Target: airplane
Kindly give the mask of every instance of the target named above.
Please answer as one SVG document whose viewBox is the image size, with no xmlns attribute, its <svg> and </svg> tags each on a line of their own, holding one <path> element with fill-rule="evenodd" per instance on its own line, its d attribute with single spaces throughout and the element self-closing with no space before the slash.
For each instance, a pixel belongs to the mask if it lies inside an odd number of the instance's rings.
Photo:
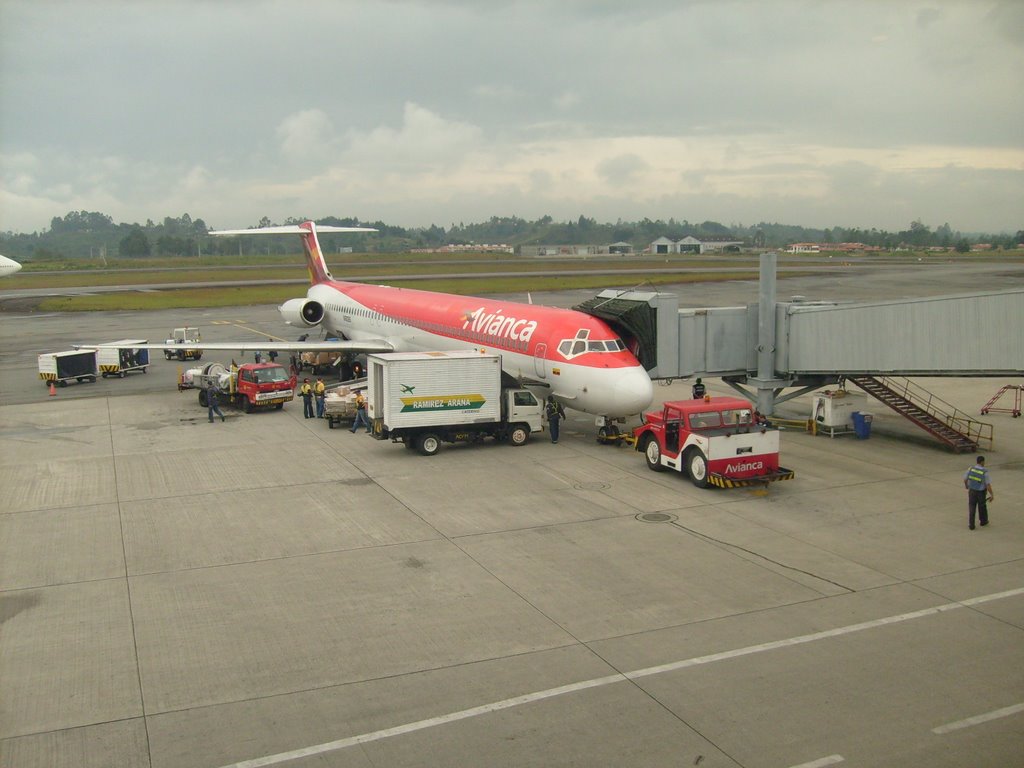
<svg viewBox="0 0 1024 768">
<path fill-rule="evenodd" d="M 14 274 L 22 268 L 21 264 L 7 257 L 0 255 L 0 277 L 6 277 Z"/>
<path fill-rule="evenodd" d="M 319 243 L 318 233 L 376 231 L 370 228 L 321 226 L 309 220 L 299 224 L 248 229 L 210 231 L 215 236 L 299 234 L 311 283 L 305 297 L 286 300 L 278 309 L 286 324 L 307 329 L 319 327 L 340 341 L 303 342 L 273 342 L 278 352 L 303 351 L 393 352 L 472 350 L 501 356 L 503 372 L 525 386 L 541 387 L 564 406 L 597 416 L 597 425 L 615 434 L 614 421 L 642 412 L 653 401 L 653 384 L 645 369 L 615 331 L 605 321 L 580 311 L 539 305 L 337 280 L 330 274 Z M 246 351 L 267 350 L 267 341 L 141 345 L 155 349 L 188 349 Z"/>
</svg>

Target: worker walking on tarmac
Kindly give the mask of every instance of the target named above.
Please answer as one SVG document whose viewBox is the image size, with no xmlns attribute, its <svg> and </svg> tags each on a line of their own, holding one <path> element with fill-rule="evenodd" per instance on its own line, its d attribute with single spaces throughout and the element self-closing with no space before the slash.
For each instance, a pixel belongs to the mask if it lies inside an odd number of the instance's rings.
<svg viewBox="0 0 1024 768">
<path fill-rule="evenodd" d="M 313 402 L 313 388 L 308 378 L 305 378 L 300 388 L 300 394 L 303 399 L 304 418 L 308 419 L 314 417 Z"/>
<path fill-rule="evenodd" d="M 316 403 L 316 418 L 324 418 L 325 404 L 325 398 L 326 388 L 322 378 L 317 378 L 317 380 L 313 387 L 313 390 Z"/>
<path fill-rule="evenodd" d="M 547 402 L 545 408 L 545 414 L 547 418 L 551 437 L 551 442 L 555 445 L 558 441 L 560 420 L 565 418 L 565 414 L 563 406 L 554 399 L 552 395 L 548 395 Z"/>
<path fill-rule="evenodd" d="M 208 418 L 210 423 L 214 423 L 214 414 L 219 415 L 222 422 L 226 420 L 219 406 L 219 398 L 222 391 L 215 378 L 210 383 L 206 391 L 207 402 L 208 406 Z"/>
<path fill-rule="evenodd" d="M 692 386 L 692 399 L 703 399 L 706 393 L 706 388 L 701 378 L 697 378 L 695 383 Z"/>
<path fill-rule="evenodd" d="M 964 476 L 964 486 L 968 491 L 969 523 L 969 529 L 974 531 L 976 512 L 981 526 L 988 526 L 988 517 L 987 501 L 993 501 L 994 497 L 993 489 L 985 463 L 985 456 L 978 456 L 975 465 L 968 469 Z"/>
<path fill-rule="evenodd" d="M 355 417 L 353 425 L 350 431 L 355 434 L 360 425 L 364 425 L 368 434 L 371 430 L 371 426 L 368 419 L 366 399 L 362 392 L 358 392 L 355 403 L 356 407 Z"/>
</svg>

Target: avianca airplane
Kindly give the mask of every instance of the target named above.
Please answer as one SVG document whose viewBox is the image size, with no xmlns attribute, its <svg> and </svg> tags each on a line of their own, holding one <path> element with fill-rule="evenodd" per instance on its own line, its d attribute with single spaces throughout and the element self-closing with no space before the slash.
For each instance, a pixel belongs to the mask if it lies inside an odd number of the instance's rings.
<svg viewBox="0 0 1024 768">
<path fill-rule="evenodd" d="M 527 385 L 540 385 L 565 406 L 602 417 L 619 418 L 639 413 L 653 400 L 653 385 L 646 371 L 615 332 L 604 321 L 582 312 L 529 304 L 335 280 L 326 265 L 316 232 L 368 231 L 364 228 L 317 226 L 311 220 L 298 225 L 242 230 L 214 231 L 211 235 L 300 234 L 311 282 L 305 298 L 290 299 L 278 308 L 287 324 L 306 328 L 321 327 L 344 341 L 299 344 L 275 342 L 275 349 L 286 351 L 311 348 L 376 352 L 389 351 L 435 351 L 469 349 L 501 355 L 503 371 Z M 203 344 L 204 349 L 240 349 L 239 345 Z M 244 345 L 242 349 L 266 347 L 262 345 Z"/>
<path fill-rule="evenodd" d="M 6 277 L 14 274 L 22 268 L 21 264 L 7 257 L 0 255 L 0 277 Z"/>
</svg>

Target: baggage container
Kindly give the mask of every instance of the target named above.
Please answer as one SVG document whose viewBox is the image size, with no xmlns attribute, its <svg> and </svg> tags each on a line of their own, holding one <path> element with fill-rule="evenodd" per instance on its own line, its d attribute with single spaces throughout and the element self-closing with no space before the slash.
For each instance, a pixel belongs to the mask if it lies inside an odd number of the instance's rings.
<svg viewBox="0 0 1024 768">
<path fill-rule="evenodd" d="M 146 374 L 149 363 L 149 350 L 138 346 L 147 344 L 149 340 L 139 340 L 130 339 L 111 342 L 98 346 L 96 351 L 98 368 L 103 377 L 114 376 L 124 378 L 128 372 L 139 371 Z"/>
<path fill-rule="evenodd" d="M 53 383 L 62 387 L 66 386 L 69 381 L 86 382 L 94 383 L 98 375 L 96 350 L 91 348 L 60 352 L 39 354 L 38 359 L 38 370 L 40 379 L 47 385 Z"/>
</svg>

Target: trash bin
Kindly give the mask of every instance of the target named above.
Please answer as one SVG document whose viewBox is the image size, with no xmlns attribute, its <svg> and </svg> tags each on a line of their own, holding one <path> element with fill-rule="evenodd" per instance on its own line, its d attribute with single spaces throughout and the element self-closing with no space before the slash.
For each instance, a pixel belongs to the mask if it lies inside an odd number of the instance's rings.
<svg viewBox="0 0 1024 768">
<path fill-rule="evenodd" d="M 870 437 L 871 425 L 873 419 L 873 415 L 869 413 L 863 413 L 855 410 L 851 415 L 856 436 L 859 439 L 867 439 Z"/>
</svg>

